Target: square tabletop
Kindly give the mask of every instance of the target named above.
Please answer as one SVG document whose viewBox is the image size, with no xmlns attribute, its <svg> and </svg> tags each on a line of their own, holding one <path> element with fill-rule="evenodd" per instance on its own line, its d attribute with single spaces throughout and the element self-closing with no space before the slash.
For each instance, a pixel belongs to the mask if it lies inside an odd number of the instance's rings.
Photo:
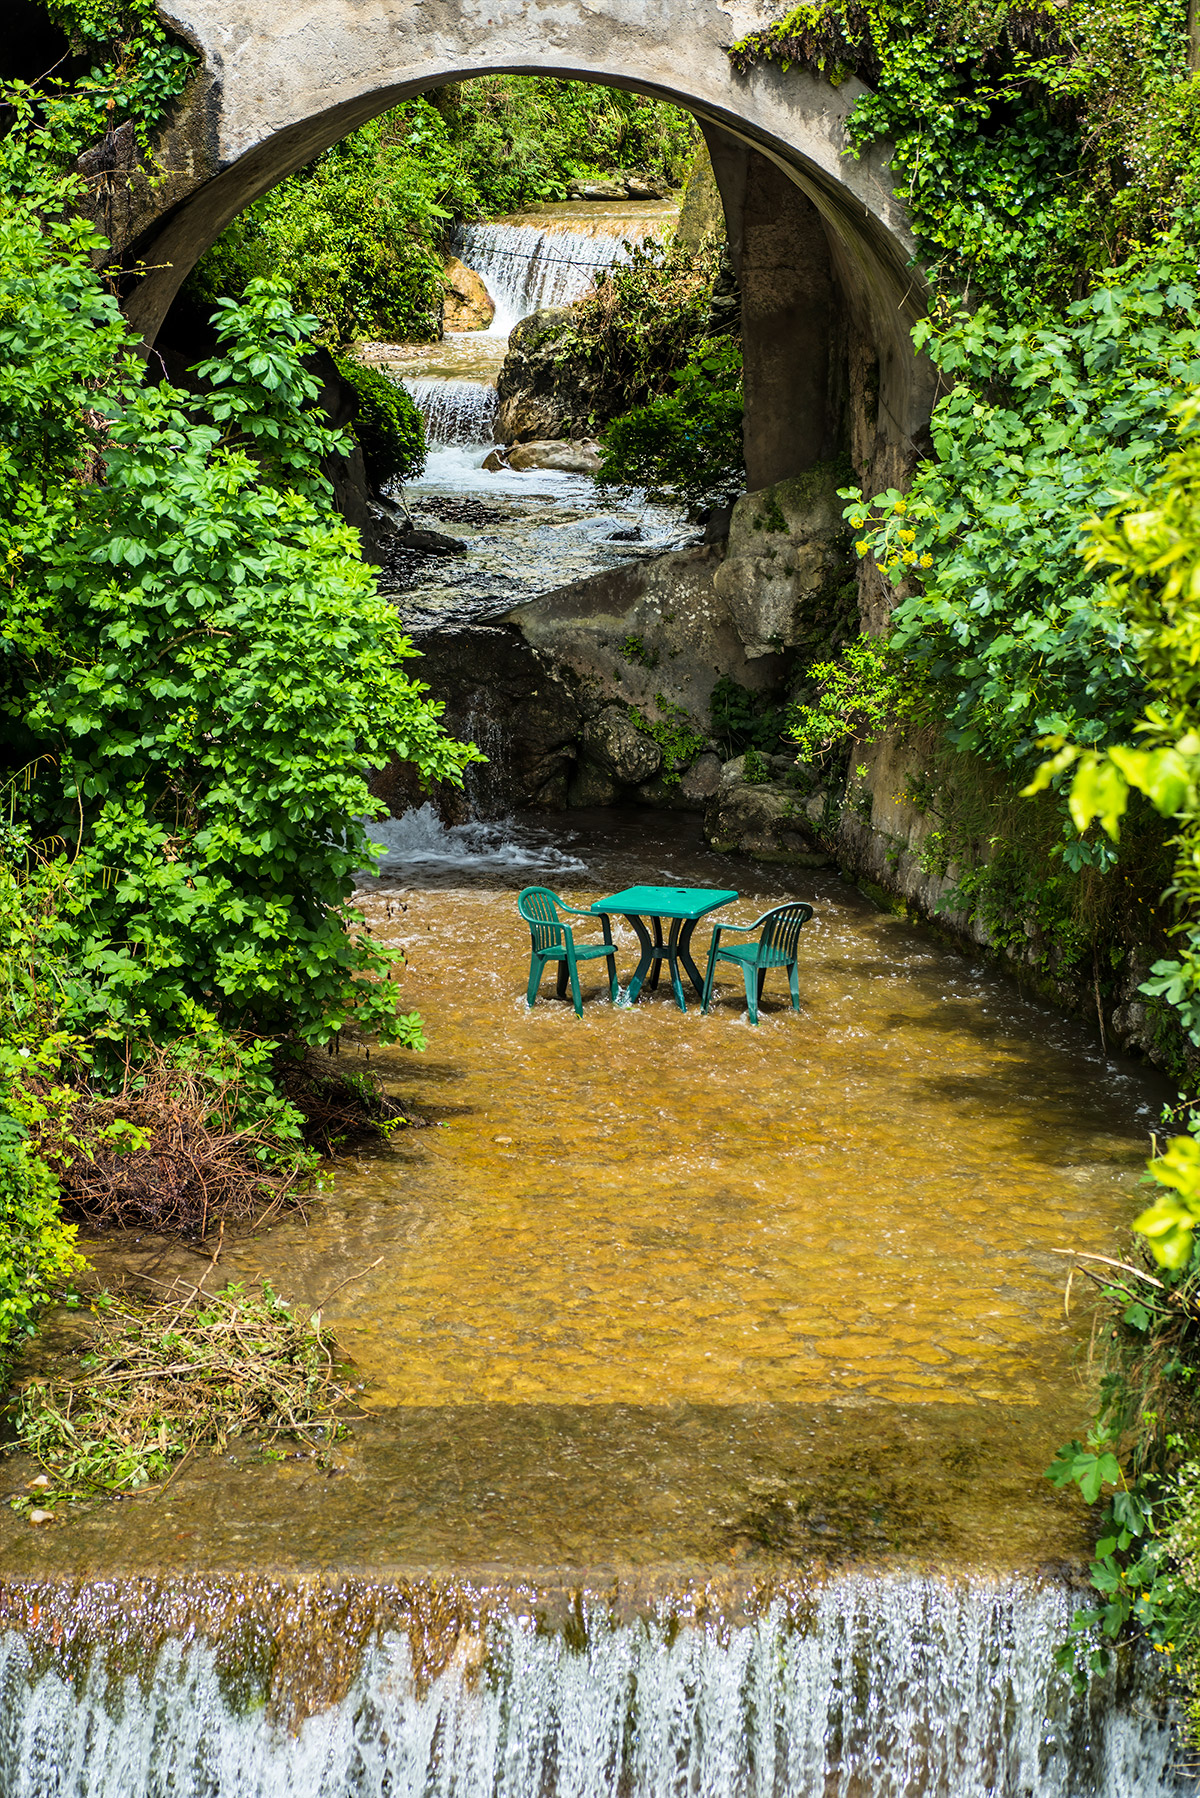
<svg viewBox="0 0 1200 1798">
<path fill-rule="evenodd" d="M 628 888 L 594 903 L 589 909 L 595 913 L 613 913 L 618 915 L 653 916 L 695 920 L 707 913 L 739 898 L 737 890 L 707 889 L 643 885 Z"/>
</svg>

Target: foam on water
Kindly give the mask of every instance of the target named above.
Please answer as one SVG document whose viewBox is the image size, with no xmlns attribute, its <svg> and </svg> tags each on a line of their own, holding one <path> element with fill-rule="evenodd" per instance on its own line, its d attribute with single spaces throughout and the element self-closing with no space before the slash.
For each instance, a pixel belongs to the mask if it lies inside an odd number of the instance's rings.
<svg viewBox="0 0 1200 1798">
<path fill-rule="evenodd" d="M 467 874 L 495 871 L 550 873 L 561 876 L 586 873 L 586 863 L 556 847 L 536 828 L 509 820 L 487 823 L 473 821 L 457 826 L 445 826 L 431 804 L 427 803 L 398 817 L 374 822 L 369 826 L 372 839 L 386 845 L 379 871 L 395 875 L 410 869 L 443 871 L 460 867 Z"/>
<path fill-rule="evenodd" d="M 859 1576 L 834 1581 L 791 1612 L 779 1600 L 757 1621 L 737 1627 L 674 1625 L 666 1619 L 613 1624 L 585 1612 L 570 1636 L 538 1629 L 534 1620 L 505 1613 L 460 1636 L 452 1660 L 433 1677 L 417 1677 L 407 1636 L 387 1632 L 368 1648 L 347 1696 L 291 1731 L 269 1721 L 260 1701 L 235 1708 L 212 1646 L 169 1642 L 139 1674 L 115 1680 L 96 1660 L 72 1678 L 33 1669 L 25 1637 L 9 1633 L 0 1647 L 0 1787 L 8 1798 L 374 1798 L 1168 1798 L 1188 1788 L 1175 1761 L 1164 1707 L 1143 1664 L 1133 1669 L 1120 1693 L 1105 1681 L 1077 1700 L 1053 1665 L 1053 1650 L 1070 1617 L 1071 1596 L 1064 1588 Z"/>
</svg>

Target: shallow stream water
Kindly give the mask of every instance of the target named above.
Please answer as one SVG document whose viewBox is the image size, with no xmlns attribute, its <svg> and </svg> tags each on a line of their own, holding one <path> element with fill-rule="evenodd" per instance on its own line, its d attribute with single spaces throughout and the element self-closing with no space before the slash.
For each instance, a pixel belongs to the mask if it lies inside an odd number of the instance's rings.
<svg viewBox="0 0 1200 1798">
<path fill-rule="evenodd" d="M 1076 1704 L 1050 1665 L 1087 1541 L 1079 1506 L 1040 1478 L 1057 1444 L 1084 1424 L 1087 1317 L 1064 1314 L 1064 1248 L 1111 1253 L 1130 1217 L 1161 1085 L 1132 1064 L 1107 1061 L 1081 1030 L 825 873 L 799 875 L 713 854 L 687 814 L 573 813 L 540 829 L 439 825 L 430 812 L 380 827 L 389 856 L 358 902 L 377 938 L 405 956 L 403 994 L 427 1019 L 428 1053 L 371 1052 L 370 1064 L 428 1125 L 338 1164 L 333 1186 L 263 1232 L 225 1240 L 222 1272 L 269 1279 L 293 1302 L 322 1308 L 358 1371 L 366 1413 L 324 1467 L 307 1455 L 266 1463 L 249 1444 L 183 1469 L 166 1493 L 80 1512 L 41 1532 L 0 1512 L 0 1615 L 8 1619 L 0 1787 L 6 1794 L 496 1794 L 964 1798 L 1150 1798 L 1178 1787 L 1160 1693 L 1138 1663 Z M 584 1017 L 551 997 L 525 1008 L 528 936 L 513 903 L 520 885 L 546 881 L 578 905 L 637 880 L 740 888 L 738 918 L 799 892 L 817 908 L 803 939 L 801 1014 L 769 983 L 757 1029 L 729 984 L 709 1016 L 679 1012 L 665 987 L 623 1010 L 586 976 Z M 108 1280 L 161 1280 L 204 1259 L 145 1236 L 85 1245 Z"/>
<path fill-rule="evenodd" d="M 403 382 L 425 417 L 429 451 L 425 471 L 397 493 L 417 524 L 454 536 L 466 545 L 466 554 L 441 557 L 409 555 L 389 560 L 382 581 L 413 630 L 450 629 L 506 611 L 519 602 L 637 558 L 655 555 L 697 539 L 681 509 L 648 504 L 642 494 L 617 497 L 599 493 L 590 477 L 535 470 L 485 470 L 482 463 L 493 448 L 496 384 L 513 326 L 540 307 L 570 304 L 586 294 L 598 274 L 627 258 L 632 246 L 669 235 L 679 214 L 676 202 L 558 203 L 460 230 L 455 251 L 484 278 L 497 309 L 487 330 L 450 331 L 439 344 L 364 344 L 358 350 L 363 360 Z"/>
</svg>

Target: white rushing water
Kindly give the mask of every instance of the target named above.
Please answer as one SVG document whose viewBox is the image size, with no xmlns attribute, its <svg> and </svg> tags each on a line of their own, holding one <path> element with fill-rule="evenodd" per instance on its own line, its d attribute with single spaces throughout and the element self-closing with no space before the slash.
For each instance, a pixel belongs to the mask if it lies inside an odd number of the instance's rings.
<svg viewBox="0 0 1200 1798">
<path fill-rule="evenodd" d="M 518 321 L 545 307 L 569 305 L 582 297 L 594 283 L 599 273 L 629 256 L 627 239 L 618 232 L 608 231 L 591 234 L 522 223 L 493 223 L 461 226 L 456 236 L 455 253 L 481 276 L 495 304 L 495 312 L 488 334 L 506 338 Z M 631 228 L 631 237 L 639 238 L 650 233 Z"/>
<path fill-rule="evenodd" d="M 386 845 L 379 871 L 390 874 L 402 874 L 406 869 L 445 872 L 458 868 L 473 875 L 484 872 L 572 875 L 586 872 L 586 863 L 556 847 L 545 833 L 531 825 L 507 820 L 492 822 L 471 822 L 456 826 L 445 825 L 429 802 L 396 818 L 374 821 L 367 826 L 373 840 Z M 478 728 L 471 738 L 487 751 L 486 733 Z"/>
<path fill-rule="evenodd" d="M 431 445 L 444 446 L 490 445 L 493 439 L 493 424 L 497 407 L 497 393 L 494 385 L 489 382 L 441 376 L 407 377 L 404 384 L 425 421 L 427 438 Z"/>
<path fill-rule="evenodd" d="M 1051 1661 L 1072 1607 L 1065 1591 L 855 1576 L 833 1582 L 816 1596 L 812 1614 L 790 1624 L 780 1602 L 759 1622 L 734 1629 L 589 1622 L 584 1642 L 573 1642 L 506 1615 L 460 1646 L 451 1667 L 424 1686 L 414 1681 L 407 1639 L 388 1635 L 369 1650 L 349 1695 L 290 1733 L 267 1722 L 261 1709 L 235 1711 L 224 1701 L 211 1649 L 169 1645 L 143 1673 L 109 1689 L 98 1667 L 71 1683 L 52 1672 L 33 1679 L 24 1637 L 9 1635 L 0 1654 L 0 1787 L 6 1798 L 392 1798 L 1163 1798 L 1192 1788 L 1176 1767 L 1166 1726 L 1145 1692 L 1116 1696 L 1106 1685 L 1075 1701 Z"/>
</svg>

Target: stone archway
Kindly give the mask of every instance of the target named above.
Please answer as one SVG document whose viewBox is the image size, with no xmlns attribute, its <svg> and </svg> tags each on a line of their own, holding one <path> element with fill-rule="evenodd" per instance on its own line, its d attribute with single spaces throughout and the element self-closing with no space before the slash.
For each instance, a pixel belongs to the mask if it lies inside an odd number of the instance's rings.
<svg viewBox="0 0 1200 1798">
<path fill-rule="evenodd" d="M 487 73 L 540 73 L 635 89 L 682 106 L 696 115 L 709 141 L 743 289 L 746 367 L 747 463 L 752 489 L 801 470 L 849 439 L 861 473 L 873 488 L 903 477 L 930 414 L 932 371 L 912 350 L 908 333 L 924 302 L 905 211 L 891 188 L 883 146 L 856 158 L 847 153 L 847 118 L 863 87 L 854 78 L 836 88 L 807 74 L 764 66 L 745 78 L 734 74 L 723 47 L 760 22 L 759 9 L 740 0 L 726 8 L 704 0 L 389 0 L 168 0 L 159 10 L 201 57 L 200 67 L 160 153 L 169 178 L 142 198 L 115 245 L 149 270 L 128 293 L 127 312 L 151 343 L 190 268 L 240 210 L 325 148 L 415 91 Z"/>
</svg>

